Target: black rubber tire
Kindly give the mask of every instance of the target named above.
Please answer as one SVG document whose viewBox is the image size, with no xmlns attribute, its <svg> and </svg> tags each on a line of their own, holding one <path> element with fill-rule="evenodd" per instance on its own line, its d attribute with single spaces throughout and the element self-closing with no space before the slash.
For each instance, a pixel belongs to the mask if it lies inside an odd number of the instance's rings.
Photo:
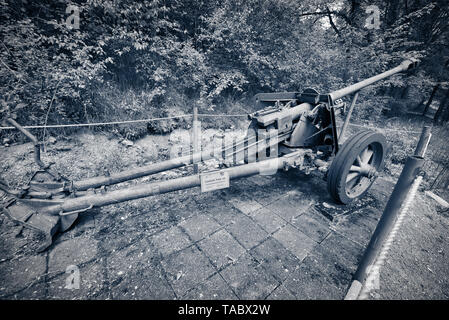
<svg viewBox="0 0 449 320">
<path fill-rule="evenodd" d="M 357 157 L 364 150 L 369 146 L 375 149 L 373 152 L 373 164 L 377 172 L 382 170 L 384 162 L 387 144 L 385 137 L 382 134 L 371 131 L 360 131 L 348 139 L 343 145 L 332 162 L 328 171 L 327 180 L 328 190 L 331 196 L 339 203 L 347 204 L 363 196 L 368 191 L 375 179 L 375 177 L 371 178 L 366 178 L 358 184 L 356 186 L 360 188 L 354 194 L 348 194 L 346 187 L 346 179 L 351 167 L 354 163 Z"/>
<path fill-rule="evenodd" d="M 371 134 L 373 132 L 368 130 L 364 130 L 357 133 L 346 140 L 344 144 L 340 147 L 336 157 L 334 158 L 328 171 L 327 178 L 328 190 L 330 194 L 334 199 L 338 201 L 338 196 L 336 192 L 337 186 L 336 188 L 337 174 L 340 172 L 337 168 L 341 166 L 343 161 L 347 157 L 349 150 L 351 150 L 358 141 L 367 135 Z"/>
</svg>

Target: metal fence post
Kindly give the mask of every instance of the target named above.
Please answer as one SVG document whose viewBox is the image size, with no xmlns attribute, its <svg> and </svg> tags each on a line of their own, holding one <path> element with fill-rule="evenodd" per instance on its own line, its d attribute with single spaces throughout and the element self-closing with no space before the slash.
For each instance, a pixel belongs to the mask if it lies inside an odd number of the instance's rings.
<svg viewBox="0 0 449 320">
<path fill-rule="evenodd" d="M 198 131 L 199 127 L 198 118 L 198 108 L 195 106 L 193 109 L 193 117 L 192 134 L 193 154 L 195 154 L 199 152 L 199 142 Z M 194 158 L 193 165 L 194 174 L 197 174 L 199 171 L 199 164 L 197 164 Z"/>
<path fill-rule="evenodd" d="M 423 130 L 421 134 L 420 139 L 416 148 L 415 151 L 414 155 L 422 157 L 424 157 L 424 153 L 425 154 L 432 135 L 431 132 L 431 126 L 424 126 Z"/>
<path fill-rule="evenodd" d="M 417 147 L 414 155 L 408 157 L 400 176 L 388 201 L 381 217 L 366 249 L 359 265 L 355 273 L 350 287 L 344 299 L 347 300 L 353 300 L 357 299 L 363 287 L 368 275 L 378 256 L 386 240 L 389 236 L 395 224 L 402 205 L 408 194 L 424 162 L 424 156 L 430 137 L 430 128 L 424 127 Z"/>
</svg>

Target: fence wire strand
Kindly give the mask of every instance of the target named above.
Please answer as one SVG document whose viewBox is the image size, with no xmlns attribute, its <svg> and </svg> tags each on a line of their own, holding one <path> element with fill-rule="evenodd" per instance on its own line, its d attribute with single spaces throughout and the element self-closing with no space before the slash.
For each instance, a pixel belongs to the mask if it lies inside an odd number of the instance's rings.
<svg viewBox="0 0 449 320">
<path fill-rule="evenodd" d="M 70 124 L 48 125 L 42 125 L 26 126 L 22 126 L 26 129 L 33 129 L 56 128 L 81 127 L 113 125 L 127 124 L 149 122 L 154 121 L 167 120 L 181 118 L 188 118 L 194 116 L 191 114 L 184 114 L 182 115 L 178 115 L 166 117 L 152 118 L 148 119 L 128 120 L 108 122 L 87 123 L 77 124 Z M 247 117 L 247 114 L 232 114 L 228 115 L 224 114 L 198 114 L 198 116 L 205 117 Z M 10 126 L 5 127 L 0 127 L 0 130 L 8 130 L 15 129 L 17 128 Z"/>
<path fill-rule="evenodd" d="M 449 146 L 447 140 L 449 136 L 449 126 L 443 127 L 434 127 L 432 130 L 432 138 L 429 144 L 428 156 L 426 157 L 426 161 L 423 167 L 426 173 L 425 180 L 426 187 L 433 189 L 446 188 L 449 184 Z M 87 127 L 113 125 L 117 125 L 139 123 L 145 123 L 149 122 L 193 117 L 193 114 L 183 114 L 171 116 L 144 119 L 89 123 L 62 124 L 54 125 L 38 125 L 24 126 L 25 129 L 38 129 L 61 128 Z M 397 128 L 375 127 L 364 124 L 349 123 L 349 126 L 379 131 L 405 133 L 417 135 L 422 131 L 406 130 L 402 130 Z M 211 114 L 199 113 L 198 117 L 248 117 L 248 114 Z M 11 130 L 16 129 L 12 126 L 3 126 L 0 130 Z"/>
</svg>

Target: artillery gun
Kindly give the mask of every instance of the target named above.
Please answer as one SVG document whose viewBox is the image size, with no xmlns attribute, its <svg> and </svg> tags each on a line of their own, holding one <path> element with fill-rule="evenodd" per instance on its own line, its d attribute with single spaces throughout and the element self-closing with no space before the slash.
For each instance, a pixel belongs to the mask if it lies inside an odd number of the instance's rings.
<svg viewBox="0 0 449 320">
<path fill-rule="evenodd" d="M 359 91 L 367 86 L 397 73 L 414 68 L 417 62 L 413 60 L 405 60 L 397 67 L 342 89 L 326 94 L 319 94 L 316 90 L 307 89 L 302 92 L 260 93 L 255 96 L 256 105 L 260 110 L 248 116 L 250 121 L 246 136 L 238 142 L 224 147 L 218 154 L 243 160 L 241 164 L 210 172 L 206 172 L 163 181 L 140 184 L 128 188 L 111 191 L 104 190 L 108 186 L 211 159 L 217 158 L 217 150 L 205 150 L 109 175 L 74 181 L 64 177 L 40 160 L 40 143 L 32 134 L 11 118 L 6 121 L 19 130 L 34 142 L 34 157 L 39 169 L 33 176 L 28 185 L 20 190 L 11 190 L 0 182 L 0 188 L 8 195 L 3 205 L 3 211 L 16 222 L 43 233 L 46 239 L 39 250 L 44 250 L 51 245 L 55 233 L 65 231 L 73 224 L 80 214 L 94 208 L 164 193 L 200 186 L 203 191 L 210 191 L 229 186 L 229 180 L 260 174 L 272 174 L 280 169 L 287 170 L 292 167 L 302 170 L 318 169 L 325 172 L 329 194 L 339 203 L 347 204 L 365 194 L 371 186 L 382 169 L 386 150 L 386 140 L 383 135 L 367 130 L 362 130 L 346 140 L 340 147 L 339 142 L 349 122 Z M 347 114 L 341 131 L 337 134 L 336 110 L 347 107 L 340 98 L 355 93 Z"/>
</svg>

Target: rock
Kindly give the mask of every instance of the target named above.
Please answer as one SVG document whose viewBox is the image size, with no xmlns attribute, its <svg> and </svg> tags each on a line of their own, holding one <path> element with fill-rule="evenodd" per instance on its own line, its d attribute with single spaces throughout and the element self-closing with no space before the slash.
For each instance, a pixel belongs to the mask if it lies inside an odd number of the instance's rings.
<svg viewBox="0 0 449 320">
<path fill-rule="evenodd" d="M 325 208 L 332 209 L 336 209 L 336 207 L 325 202 L 322 203 Z"/>
<path fill-rule="evenodd" d="M 9 145 L 11 143 L 11 139 L 7 138 L 4 138 L 2 142 L 4 145 Z"/>
<path fill-rule="evenodd" d="M 120 143 L 125 146 L 128 147 L 133 146 L 134 144 L 133 142 L 127 139 L 125 139 L 120 142 Z"/>
<path fill-rule="evenodd" d="M 328 171 L 328 167 L 327 166 L 325 167 L 319 167 L 318 169 L 319 171 L 324 173 Z"/>
<path fill-rule="evenodd" d="M 73 149 L 69 146 L 58 146 L 60 147 L 56 147 L 55 150 L 57 151 L 61 151 L 63 152 L 72 150 Z"/>
<path fill-rule="evenodd" d="M 53 144 L 57 142 L 56 138 L 52 136 L 50 136 L 47 141 L 49 144 Z"/>
</svg>

